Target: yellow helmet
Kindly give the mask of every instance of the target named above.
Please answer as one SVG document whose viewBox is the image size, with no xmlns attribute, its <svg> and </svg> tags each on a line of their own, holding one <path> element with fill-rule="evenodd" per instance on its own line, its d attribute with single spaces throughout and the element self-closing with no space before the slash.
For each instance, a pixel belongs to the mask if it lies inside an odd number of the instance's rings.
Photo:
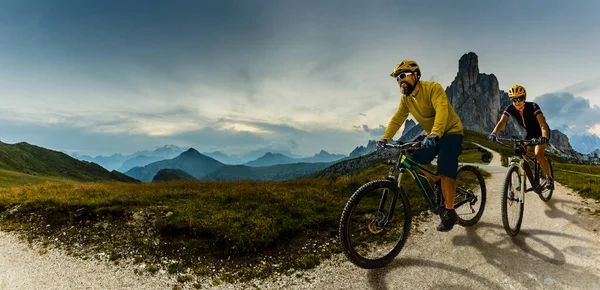
<svg viewBox="0 0 600 290">
<path fill-rule="evenodd" d="M 407 71 L 414 72 L 418 72 L 419 77 L 421 73 L 419 66 L 415 61 L 409 60 L 403 60 L 403 61 L 397 64 L 394 68 L 390 76 L 394 78 L 399 74 L 402 72 Z"/>
<path fill-rule="evenodd" d="M 524 87 L 520 85 L 513 85 L 509 91 L 508 93 L 510 98 L 526 97 L 526 91 Z"/>
</svg>

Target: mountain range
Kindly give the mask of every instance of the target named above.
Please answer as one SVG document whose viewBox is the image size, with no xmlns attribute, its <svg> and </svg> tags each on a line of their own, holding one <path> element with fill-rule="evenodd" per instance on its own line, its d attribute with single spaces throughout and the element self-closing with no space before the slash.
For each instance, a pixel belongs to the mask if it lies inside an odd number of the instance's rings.
<svg viewBox="0 0 600 290">
<path fill-rule="evenodd" d="M 255 167 L 244 165 L 227 165 L 203 154 L 192 148 L 172 159 L 158 161 L 141 167 L 135 167 L 125 172 L 126 175 L 142 181 L 150 181 L 154 180 L 160 171 L 166 169 L 178 170 L 188 174 L 196 179 L 217 180 L 243 180 L 247 179 L 258 180 L 280 180 L 296 178 L 310 174 L 325 168 L 335 162 L 330 162 L 308 163 L 306 162 Z M 277 154 L 265 154 L 269 157 Z"/>
<path fill-rule="evenodd" d="M 148 164 L 152 162 L 176 157 L 185 150 L 175 145 L 164 145 L 166 146 L 156 148 L 154 151 L 145 150 L 136 152 L 132 154 L 124 155 L 119 153 L 108 156 L 103 156 L 101 155 L 94 157 L 87 155 L 81 155 L 76 153 L 72 153 L 71 156 L 77 159 L 96 163 L 108 170 L 117 170 L 120 172 L 124 172 L 134 167 Z"/>
<path fill-rule="evenodd" d="M 267 166 L 283 164 L 300 163 L 326 163 L 335 161 L 348 157 L 340 154 L 331 154 L 323 150 L 311 157 L 301 158 L 294 158 L 284 155 L 280 153 L 274 153 L 268 152 L 264 155 L 257 159 L 249 162 L 244 163 L 244 165 L 255 167 Z"/>
</svg>

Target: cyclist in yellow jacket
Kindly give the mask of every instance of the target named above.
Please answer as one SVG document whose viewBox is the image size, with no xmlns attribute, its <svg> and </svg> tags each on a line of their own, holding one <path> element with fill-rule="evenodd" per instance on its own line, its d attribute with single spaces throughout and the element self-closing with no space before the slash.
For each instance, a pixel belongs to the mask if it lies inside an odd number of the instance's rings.
<svg viewBox="0 0 600 290">
<path fill-rule="evenodd" d="M 458 165 L 458 157 L 462 152 L 463 126 L 460 119 L 452 107 L 445 92 L 440 84 L 436 82 L 420 81 L 421 73 L 420 68 L 416 62 L 411 60 L 404 60 L 395 66 L 390 76 L 395 78 L 402 94 L 398 109 L 390 121 L 384 134 L 378 144 L 378 149 L 391 140 L 405 121 L 410 112 L 427 134 L 423 142 L 423 149 L 412 154 L 411 159 L 419 163 L 427 165 L 431 168 L 431 161 L 438 155 L 438 171 L 441 177 L 441 190 L 446 202 L 445 208 L 440 215 L 441 222 L 436 230 L 449 232 L 457 221 L 457 216 L 454 210 L 454 201 L 456 194 L 456 186 L 455 181 Z M 440 179 L 423 172 L 431 177 L 436 183 Z"/>
</svg>

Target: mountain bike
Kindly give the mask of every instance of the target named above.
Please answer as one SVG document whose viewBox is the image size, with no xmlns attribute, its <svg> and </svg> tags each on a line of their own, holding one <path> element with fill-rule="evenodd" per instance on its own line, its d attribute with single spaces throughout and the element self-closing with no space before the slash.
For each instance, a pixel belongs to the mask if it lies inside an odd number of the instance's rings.
<svg viewBox="0 0 600 290">
<path fill-rule="evenodd" d="M 502 191 L 502 200 L 501 204 L 502 220 L 505 231 L 511 236 L 516 236 L 519 232 L 522 223 L 525 199 L 525 193 L 533 191 L 538 194 L 539 198 L 545 202 L 549 201 L 554 191 L 546 188 L 547 181 L 547 177 L 542 175 L 541 167 L 536 158 L 532 158 L 527 155 L 527 147 L 533 147 L 541 144 L 538 139 L 525 140 L 514 137 L 509 139 L 503 138 L 498 138 L 498 143 L 504 145 L 501 141 L 506 141 L 513 142 L 514 156 L 510 160 L 512 161 L 507 171 Z M 551 176 L 553 172 L 551 160 L 546 156 L 550 168 Z M 533 173 L 528 161 L 533 162 L 534 168 Z M 527 188 L 527 179 L 531 182 L 531 187 Z"/>
<path fill-rule="evenodd" d="M 416 170 L 419 169 L 435 176 L 439 175 L 410 159 L 409 154 L 421 149 L 421 142 L 412 142 L 398 145 L 387 144 L 384 149 L 391 148 L 399 149 L 400 153 L 396 165 L 390 168 L 388 177 L 384 179 L 371 181 L 358 188 L 349 199 L 341 216 L 339 230 L 339 236 L 343 251 L 352 263 L 360 267 L 369 269 L 382 267 L 390 263 L 399 253 L 407 240 L 411 225 L 412 213 L 407 194 L 400 184 L 404 172 L 408 172 L 412 176 L 433 214 L 439 215 L 445 207 L 444 199 L 439 186 L 434 189 L 428 179 Z M 461 166 L 457 169 L 456 186 L 455 210 L 458 216 L 458 224 L 465 226 L 471 226 L 478 222 L 483 213 L 486 201 L 486 188 L 484 179 L 478 169 L 472 166 Z M 399 172 L 397 176 L 393 176 L 395 172 Z"/>
</svg>

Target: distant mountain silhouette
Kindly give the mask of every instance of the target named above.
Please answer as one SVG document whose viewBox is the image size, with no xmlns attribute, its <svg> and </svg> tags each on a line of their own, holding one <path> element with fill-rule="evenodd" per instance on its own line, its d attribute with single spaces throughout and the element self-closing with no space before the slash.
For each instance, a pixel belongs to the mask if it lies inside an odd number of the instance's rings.
<svg viewBox="0 0 600 290">
<path fill-rule="evenodd" d="M 138 151 L 132 154 L 127 155 L 119 154 L 115 154 L 108 156 L 103 156 L 101 155 L 94 157 L 87 155 L 82 155 L 75 153 L 69 154 L 73 157 L 77 159 L 96 163 L 108 170 L 114 170 L 116 169 L 122 172 L 126 171 L 136 166 L 142 166 L 159 160 L 175 158 L 185 150 L 174 145 L 166 145 L 162 147 L 159 147 L 153 151 L 146 150 Z M 138 158 L 140 156 L 146 156 L 147 158 L 142 157 Z M 147 164 L 143 162 L 148 161 Z"/>
<path fill-rule="evenodd" d="M 322 149 L 320 152 L 311 157 L 301 158 L 294 158 L 278 153 L 274 153 L 268 152 L 261 157 L 257 159 L 243 164 L 244 165 L 255 167 L 276 165 L 281 164 L 304 163 L 316 163 L 331 162 L 335 161 L 340 160 L 346 157 L 345 155 L 333 154 L 329 153 Z"/>
<path fill-rule="evenodd" d="M 207 175 L 206 178 L 213 180 L 252 180 L 273 181 L 293 179 L 298 178 L 312 174 L 329 166 L 336 162 L 330 162 L 328 163 L 297 163 L 258 167 L 252 167 L 244 165 L 228 165 L 221 167 Z"/>
<path fill-rule="evenodd" d="M 319 151 L 321 152 L 315 154 L 313 157 L 309 157 L 300 159 L 296 159 L 302 162 L 320 162 L 318 163 L 325 162 L 331 162 L 340 160 L 347 157 L 346 155 L 338 154 L 331 154 L 324 150 Z"/>
<path fill-rule="evenodd" d="M 7 144 L 0 141 L 0 168 L 13 171 L 34 175 L 62 177 L 79 181 L 110 181 L 133 182 L 139 181 L 116 171 L 110 172 L 97 164 L 78 160 L 64 153 L 29 144 L 25 142 L 14 144 Z"/>
<path fill-rule="evenodd" d="M 202 154 L 212 158 L 222 163 L 230 165 L 235 165 L 244 163 L 244 161 L 240 158 L 233 156 L 228 155 L 219 151 L 215 151 L 213 152 L 202 152 Z"/>
<path fill-rule="evenodd" d="M 592 153 L 596 150 L 600 148 L 600 137 L 592 134 L 584 134 L 580 135 L 576 135 L 569 137 L 570 142 L 574 150 L 580 153 L 587 154 Z"/>
<path fill-rule="evenodd" d="M 283 180 L 296 178 L 311 174 L 328 166 L 335 162 L 321 163 L 298 163 L 257 167 L 252 167 L 244 165 L 226 165 L 214 159 L 204 155 L 191 147 L 189 150 L 172 159 L 159 161 L 147 165 L 142 167 L 136 167 L 124 173 L 129 176 L 144 181 L 151 181 L 161 169 L 175 169 L 184 171 L 196 179 L 223 180 Z"/>
<path fill-rule="evenodd" d="M 128 159 L 124 162 L 123 163 L 121 167 L 117 169 L 120 172 L 125 172 L 135 167 L 144 166 L 151 163 L 162 160 L 173 158 L 174 157 L 166 158 L 168 157 L 158 156 L 152 156 L 141 155 Z"/>
<path fill-rule="evenodd" d="M 152 163 L 142 167 L 135 167 L 126 172 L 127 175 L 143 181 L 151 181 L 158 171 L 166 168 L 183 170 L 193 176 L 194 178 L 201 179 L 205 177 L 207 173 L 211 172 L 225 165 L 222 163 L 214 159 L 204 155 L 192 148 L 191 148 L 172 159 L 163 160 Z"/>
<path fill-rule="evenodd" d="M 349 155 L 349 159 L 358 157 L 366 155 L 375 151 L 376 149 L 376 140 L 369 140 L 367 145 L 366 147 L 362 146 L 361 146 L 356 147 Z"/>
<path fill-rule="evenodd" d="M 197 179 L 195 178 L 189 174 L 182 170 L 178 169 L 162 169 L 157 172 L 157 174 L 153 177 L 152 182 L 164 182 L 168 181 L 185 180 L 193 180 Z"/>
<path fill-rule="evenodd" d="M 269 166 L 273 165 L 284 164 L 296 163 L 299 162 L 295 159 L 284 155 L 279 153 L 275 153 L 267 152 L 266 154 L 261 157 L 253 161 L 247 162 L 243 164 L 252 167 Z"/>
<path fill-rule="evenodd" d="M 268 152 L 273 153 L 277 153 L 293 158 L 298 158 L 296 159 L 302 158 L 302 156 L 295 154 L 294 154 L 287 150 L 278 150 L 267 148 L 263 148 L 261 149 L 253 150 L 246 153 L 239 157 L 239 159 L 243 160 L 244 163 L 247 162 L 255 160 L 263 156 Z"/>
</svg>

